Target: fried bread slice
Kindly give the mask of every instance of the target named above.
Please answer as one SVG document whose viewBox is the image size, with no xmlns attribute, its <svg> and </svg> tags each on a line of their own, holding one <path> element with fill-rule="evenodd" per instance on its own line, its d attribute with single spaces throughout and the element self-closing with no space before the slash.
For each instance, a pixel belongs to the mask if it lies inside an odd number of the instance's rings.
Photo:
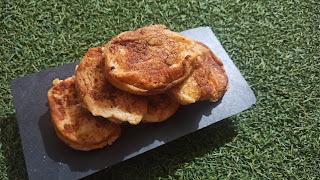
<svg viewBox="0 0 320 180">
<path fill-rule="evenodd" d="M 94 116 L 101 116 L 110 120 L 118 123 L 127 121 L 131 124 L 137 124 L 141 121 L 143 116 L 147 111 L 147 100 L 138 96 L 120 90 L 111 85 L 107 80 L 103 71 L 104 64 L 102 54 L 100 48 L 90 48 L 85 55 L 78 66 L 76 70 L 76 87 L 81 100 L 85 108 L 89 110 Z"/>
<path fill-rule="evenodd" d="M 144 122 L 151 123 L 162 122 L 166 120 L 174 114 L 178 109 L 180 105 L 174 97 L 167 94 L 161 94 L 159 95 L 155 95 L 146 97 L 148 100 L 148 110 L 146 114 L 144 116 L 142 121 Z"/>
<path fill-rule="evenodd" d="M 218 57 L 205 45 L 203 43 L 197 42 L 198 44 L 206 49 L 204 52 L 193 61 L 193 71 L 189 77 L 185 81 L 178 85 L 172 88 L 171 91 L 174 95 L 179 103 L 185 105 L 193 103 L 200 100 L 209 100 L 214 102 L 219 100 L 223 96 L 227 89 L 228 79 L 222 63 Z"/>
<path fill-rule="evenodd" d="M 51 114 L 51 118 L 57 135 L 61 140 L 71 147 L 77 150 L 87 151 L 104 147 L 104 146 L 112 144 L 120 135 L 121 129 L 119 125 L 107 121 L 100 117 L 92 116 L 90 112 L 89 112 L 81 106 L 79 99 L 76 93 L 75 84 L 75 76 L 66 79 L 62 81 L 60 80 L 55 80 L 52 88 L 48 92 L 48 102 Z"/>
<path fill-rule="evenodd" d="M 160 94 L 164 92 L 168 89 L 181 82 L 189 76 L 192 70 L 192 61 L 204 47 L 195 45 L 197 44 L 192 40 L 178 33 L 168 30 L 164 25 L 152 25 L 136 29 L 138 30 L 124 32 L 114 37 L 102 48 L 105 59 L 105 70 L 106 76 L 111 83 L 118 88 L 131 93 L 141 95 L 149 95 Z"/>
</svg>

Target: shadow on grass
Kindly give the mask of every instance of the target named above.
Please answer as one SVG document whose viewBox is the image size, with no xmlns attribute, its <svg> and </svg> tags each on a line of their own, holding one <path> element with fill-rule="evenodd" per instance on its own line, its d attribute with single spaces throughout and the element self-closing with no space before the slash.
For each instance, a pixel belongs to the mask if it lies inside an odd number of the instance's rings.
<svg viewBox="0 0 320 180">
<path fill-rule="evenodd" d="M 85 179 L 155 179 L 164 178 L 169 176 L 174 177 L 175 175 L 175 171 L 186 163 L 190 162 L 197 158 L 202 156 L 207 153 L 222 146 L 227 143 L 232 141 L 237 134 L 235 128 L 235 127 L 230 119 L 226 119 L 208 127 L 196 132 L 166 144 L 158 148 L 121 163 L 118 164 L 100 172 L 84 178 Z"/>
<path fill-rule="evenodd" d="M 25 163 L 22 150 L 21 141 L 19 134 L 17 122 L 14 114 L 9 114 L 4 117 L 0 118 L 0 127 L 1 131 L 0 142 L 2 145 L 1 149 L 2 149 L 3 156 L 5 157 L 5 162 L 1 162 L 4 163 L 6 167 L 7 165 L 7 172 L 8 179 L 27 179 L 27 175 L 26 170 Z"/>
</svg>

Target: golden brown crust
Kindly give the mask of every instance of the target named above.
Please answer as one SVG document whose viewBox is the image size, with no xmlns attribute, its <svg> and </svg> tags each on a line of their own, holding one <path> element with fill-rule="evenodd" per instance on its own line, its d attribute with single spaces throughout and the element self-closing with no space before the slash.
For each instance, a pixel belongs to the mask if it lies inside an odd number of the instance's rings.
<svg viewBox="0 0 320 180">
<path fill-rule="evenodd" d="M 218 57 L 205 45 L 199 42 L 196 42 L 200 45 L 206 48 L 202 55 L 197 57 L 193 62 L 193 66 L 194 70 L 190 76 L 182 83 L 180 85 L 176 86 L 171 90 L 174 95 L 179 102 L 184 105 L 193 103 L 200 100 L 209 100 L 214 102 L 219 100 L 223 96 L 227 89 L 228 79 L 224 69 L 222 63 Z"/>
<path fill-rule="evenodd" d="M 148 112 L 144 115 L 143 120 L 143 122 L 153 123 L 157 122 L 161 122 L 166 120 L 174 114 L 178 109 L 180 105 L 176 100 L 174 97 L 170 96 L 167 94 L 162 94 L 158 95 L 148 96 Z"/>
<path fill-rule="evenodd" d="M 135 30 L 122 33 L 112 38 L 107 45 L 103 47 L 103 52 L 105 59 L 105 72 L 107 77 L 112 84 L 122 90 L 139 95 L 150 95 L 163 93 L 163 92 L 187 78 L 191 72 L 192 68 L 191 65 L 192 61 L 197 55 L 194 46 L 194 41 L 183 36 L 178 33 L 167 30 L 164 25 L 152 25 Z"/>
<path fill-rule="evenodd" d="M 48 92 L 48 102 L 50 110 L 52 123 L 53 123 L 57 136 L 64 142 L 74 149 L 86 151 L 104 147 L 111 144 L 120 136 L 121 130 L 120 126 L 109 122 L 100 117 L 96 117 L 92 116 L 89 112 L 82 107 L 77 96 L 75 86 L 75 80 L 74 76 L 62 81 L 55 81 L 54 85 Z"/>
<path fill-rule="evenodd" d="M 90 48 L 87 52 L 85 56 L 81 61 L 76 71 L 76 87 L 83 105 L 95 116 L 101 116 L 107 118 L 112 121 L 118 123 L 127 121 L 132 124 L 138 124 L 141 120 L 143 116 L 147 111 L 147 103 L 146 99 L 140 97 L 120 90 L 112 86 L 107 80 L 103 71 L 104 64 L 102 54 L 100 48 Z"/>
</svg>

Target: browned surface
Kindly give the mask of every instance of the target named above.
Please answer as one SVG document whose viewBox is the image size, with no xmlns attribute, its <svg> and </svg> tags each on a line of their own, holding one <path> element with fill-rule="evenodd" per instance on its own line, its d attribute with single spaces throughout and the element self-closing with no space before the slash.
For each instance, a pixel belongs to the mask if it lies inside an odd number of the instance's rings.
<svg viewBox="0 0 320 180">
<path fill-rule="evenodd" d="M 71 77 L 54 85 L 48 92 L 48 98 L 49 106 L 53 123 L 57 134 L 60 139 L 70 146 L 75 149 L 82 150 L 90 150 L 94 149 L 101 148 L 108 144 L 112 144 L 120 135 L 121 130 L 119 126 L 104 120 L 103 118 L 93 116 L 86 110 L 80 105 L 79 100 L 76 93 L 75 84 L 75 77 Z"/>
<path fill-rule="evenodd" d="M 143 114 L 145 114 L 147 110 L 147 100 L 120 90 L 112 86 L 106 79 L 104 74 L 103 69 L 104 64 L 102 60 L 102 56 L 101 52 L 99 48 L 90 48 L 87 52 L 85 56 L 80 63 L 76 71 L 76 81 L 77 89 L 81 97 L 82 102 L 87 109 L 95 115 L 102 116 L 106 118 L 110 118 L 115 119 L 122 121 L 128 121 L 131 123 L 136 124 L 140 122 L 142 118 Z"/>
<path fill-rule="evenodd" d="M 148 96 L 148 111 L 145 115 L 143 119 L 143 122 L 161 122 L 166 120 L 174 114 L 178 109 L 180 105 L 179 104 L 174 97 L 172 97 L 166 94 L 162 94 L 158 95 Z"/>
<path fill-rule="evenodd" d="M 196 58 L 193 63 L 193 68 L 194 70 L 190 76 L 181 84 L 173 88 L 172 91 L 177 99 L 181 104 L 188 104 L 193 103 L 199 100 L 206 100 L 217 101 L 223 96 L 227 89 L 228 79 L 223 67 L 222 63 L 216 55 L 207 47 L 203 43 L 198 43 L 202 46 L 206 48 L 202 55 Z"/>
<path fill-rule="evenodd" d="M 122 33 L 115 37 L 103 48 L 106 67 L 105 67 L 107 76 L 112 83 L 119 88 L 129 92 L 143 95 L 160 93 L 172 86 L 184 80 L 191 73 L 191 63 L 195 56 L 195 53 L 193 48 L 194 42 L 178 33 L 167 30 L 163 25 L 154 25 L 141 28 L 134 31 L 130 31 Z"/>
</svg>

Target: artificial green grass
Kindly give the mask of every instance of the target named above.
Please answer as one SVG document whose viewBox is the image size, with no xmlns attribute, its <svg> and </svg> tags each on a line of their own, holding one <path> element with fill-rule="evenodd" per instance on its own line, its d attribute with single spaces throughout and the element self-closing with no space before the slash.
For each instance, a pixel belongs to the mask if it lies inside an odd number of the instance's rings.
<svg viewBox="0 0 320 180">
<path fill-rule="evenodd" d="M 149 24 L 162 23 L 177 31 L 200 26 L 211 26 L 227 51 L 254 90 L 257 97 L 257 105 L 249 110 L 199 132 L 187 136 L 137 158 L 115 166 L 90 178 L 112 177 L 114 179 L 185 179 L 248 178 L 273 179 L 283 178 L 302 179 L 315 179 L 320 177 L 320 37 L 320 4 L 318 0 L 283 1 L 249 1 L 235 0 L 219 1 L 157 1 L 147 0 L 139 2 L 129 2 L 123 0 L 111 1 L 31 1 L 11 1 L 1 0 L 0 5 L 0 121 L 0 179 L 23 179 L 27 177 L 9 86 L 12 79 L 70 62 L 80 58 L 89 47 L 100 45 L 105 42 L 112 36 L 120 32 Z"/>
</svg>

